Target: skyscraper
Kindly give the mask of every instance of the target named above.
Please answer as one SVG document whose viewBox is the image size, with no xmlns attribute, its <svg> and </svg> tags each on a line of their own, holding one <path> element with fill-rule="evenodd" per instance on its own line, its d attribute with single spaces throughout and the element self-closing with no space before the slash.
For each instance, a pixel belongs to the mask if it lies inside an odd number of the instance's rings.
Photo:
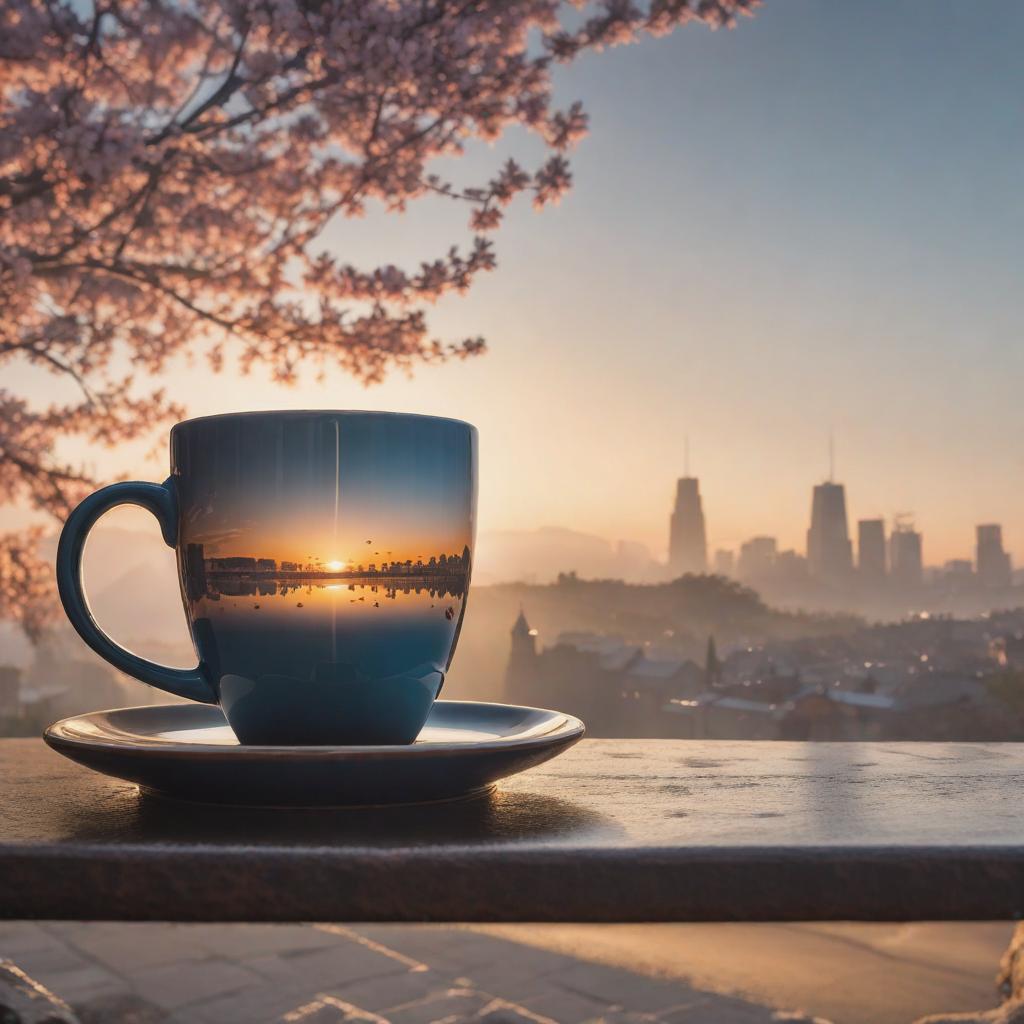
<svg viewBox="0 0 1024 1024">
<path fill-rule="evenodd" d="M 1011 584 L 1012 569 L 1010 557 L 1003 547 L 1001 525 L 997 524 L 983 524 L 976 527 L 976 562 L 978 579 L 983 585 L 1005 587 Z"/>
<path fill-rule="evenodd" d="M 703 573 L 707 567 L 705 522 L 697 478 L 686 476 L 678 480 L 675 507 L 670 520 L 669 567 L 674 574 Z"/>
<path fill-rule="evenodd" d="M 885 528 L 884 519 L 865 519 L 858 521 L 858 570 L 861 577 L 865 580 L 876 582 L 881 581 L 886 575 L 887 562 L 886 557 Z"/>
<path fill-rule="evenodd" d="M 842 579 L 848 576 L 852 569 L 852 546 L 849 538 L 845 500 L 844 486 L 829 481 L 813 487 L 811 524 L 807 534 L 807 554 L 810 573 L 814 576 L 825 579 Z"/>
<path fill-rule="evenodd" d="M 890 537 L 890 576 L 895 583 L 905 586 L 919 586 L 923 580 L 922 534 L 910 524 L 897 522 Z"/>
</svg>

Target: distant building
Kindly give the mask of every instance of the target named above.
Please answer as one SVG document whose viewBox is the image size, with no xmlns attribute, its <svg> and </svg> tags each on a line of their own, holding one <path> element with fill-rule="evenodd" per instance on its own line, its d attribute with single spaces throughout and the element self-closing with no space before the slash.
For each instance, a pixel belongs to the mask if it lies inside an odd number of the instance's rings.
<svg viewBox="0 0 1024 1024">
<path fill-rule="evenodd" d="M 885 527 L 884 519 L 863 519 L 858 521 L 858 559 L 857 566 L 859 575 L 866 581 L 879 582 L 885 578 L 887 569 Z"/>
<path fill-rule="evenodd" d="M 185 554 L 185 566 L 187 572 L 197 575 L 204 575 L 206 562 L 204 549 L 204 545 L 200 543 L 190 543 L 186 545 Z"/>
<path fill-rule="evenodd" d="M 967 559 L 952 559 L 946 561 L 943 566 L 942 575 L 943 579 L 949 582 L 966 582 L 972 579 L 974 572 L 973 563 Z"/>
<path fill-rule="evenodd" d="M 852 546 L 849 538 L 844 486 L 830 481 L 814 486 L 812 500 L 811 524 L 807 534 L 807 555 L 810 574 L 815 577 L 828 580 L 841 580 L 848 577 L 852 569 Z"/>
<path fill-rule="evenodd" d="M 1011 584 L 1012 568 L 1010 556 L 1003 548 L 1001 526 L 997 524 L 983 524 L 976 527 L 976 560 L 978 581 L 986 586 L 1007 587 Z"/>
<path fill-rule="evenodd" d="M 276 560 L 268 558 L 258 558 L 256 561 L 256 569 L 260 572 L 276 572 L 277 568 Z"/>
<path fill-rule="evenodd" d="M 664 711 L 672 700 L 692 699 L 705 688 L 705 671 L 692 660 L 672 657 L 653 657 L 640 645 L 627 643 L 620 638 L 588 633 L 566 633 L 559 636 L 553 646 L 537 651 L 534 631 L 530 629 L 522 611 L 511 629 L 511 649 L 505 681 L 505 696 L 511 703 L 557 707 L 585 719 L 589 735 L 666 737 L 679 735 L 678 718 Z"/>
<path fill-rule="evenodd" d="M 896 700 L 887 695 L 814 686 L 808 687 L 790 701 L 780 722 L 779 738 L 816 741 L 883 739 L 894 730 L 905 727 L 898 717 Z"/>
<path fill-rule="evenodd" d="M 208 560 L 208 571 L 219 572 L 254 572 L 257 568 L 257 561 L 255 557 L 249 556 L 230 556 L 224 557 L 212 558 Z"/>
<path fill-rule="evenodd" d="M 717 549 L 714 555 L 714 570 L 715 574 L 727 577 L 733 577 L 735 573 L 735 558 L 734 554 L 731 550 L 723 549 Z"/>
<path fill-rule="evenodd" d="M 506 672 L 506 692 L 513 695 L 528 691 L 537 673 L 536 631 L 531 630 L 523 610 L 521 608 L 519 614 L 511 630 L 511 650 Z"/>
<path fill-rule="evenodd" d="M 774 575 L 779 581 L 790 582 L 798 582 L 806 579 L 808 574 L 808 566 L 807 559 L 796 551 L 791 549 L 777 552 L 774 568 Z"/>
<path fill-rule="evenodd" d="M 282 561 L 279 569 L 283 572 L 296 572 L 300 571 L 301 567 L 299 563 L 292 561 Z"/>
<path fill-rule="evenodd" d="M 206 593 L 207 587 L 206 573 L 207 559 L 205 558 L 204 545 L 200 543 L 190 543 L 186 545 L 184 561 L 185 565 L 186 595 L 189 600 L 196 601 Z"/>
<path fill-rule="evenodd" d="M 744 581 L 752 581 L 763 580 L 773 572 L 775 565 L 777 550 L 777 543 L 775 537 L 763 536 L 757 536 L 747 541 L 741 546 L 737 566 L 737 576 Z"/>
<path fill-rule="evenodd" d="M 674 575 L 706 572 L 707 562 L 705 522 L 698 480 L 694 477 L 683 477 L 678 480 L 675 505 L 670 522 L 669 567 Z"/>
<path fill-rule="evenodd" d="M 920 586 L 923 581 L 923 558 L 921 533 L 908 524 L 898 524 L 891 534 L 890 541 L 890 574 L 893 581 L 900 586 Z"/>
<path fill-rule="evenodd" d="M 988 741 L 1014 739 L 1020 730 L 1015 687 L 993 686 L 1003 672 L 1024 667 L 1024 610 L 992 614 L 983 620 L 955 620 L 942 616 L 914 617 L 896 625 L 878 625 L 855 634 L 742 643 L 719 659 L 716 644 L 709 639 L 703 668 L 673 649 L 647 641 L 587 632 L 561 633 L 552 646 L 541 648 L 522 613 L 511 630 L 512 648 L 504 696 L 512 703 L 561 708 L 584 719 L 592 735 L 735 739 Z M 916 532 L 904 526 L 896 532 L 903 537 Z"/>
</svg>

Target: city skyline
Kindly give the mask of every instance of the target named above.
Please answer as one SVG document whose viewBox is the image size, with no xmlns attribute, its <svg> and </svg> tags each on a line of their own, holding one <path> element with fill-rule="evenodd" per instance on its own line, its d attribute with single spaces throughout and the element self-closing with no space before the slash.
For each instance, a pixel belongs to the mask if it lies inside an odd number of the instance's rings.
<svg viewBox="0 0 1024 1024">
<path fill-rule="evenodd" d="M 348 561 L 319 559 L 310 556 L 308 561 L 283 559 L 265 554 L 255 555 L 209 555 L 202 543 L 190 543 L 185 547 L 184 562 L 186 572 L 195 576 L 212 575 L 248 575 L 270 577 L 292 576 L 296 577 L 355 578 L 375 576 L 406 576 L 420 574 L 467 577 L 471 567 L 471 557 L 468 545 L 460 552 L 439 552 L 426 556 L 417 554 L 415 562 L 412 558 L 372 561 L 368 558 Z"/>
<path fill-rule="evenodd" d="M 239 551 L 226 552 L 219 550 L 216 555 L 206 551 L 204 543 L 190 543 L 186 549 L 186 560 L 194 564 L 202 561 L 206 572 L 301 573 L 322 575 L 327 574 L 351 574 L 357 572 L 383 572 L 401 567 L 429 568 L 449 566 L 461 573 L 469 571 L 470 549 L 465 544 L 461 553 L 440 551 L 425 555 L 421 553 L 404 557 L 392 550 L 372 551 L 368 548 L 362 553 L 345 558 L 335 558 L 313 555 L 283 557 L 264 553 L 254 555 Z"/>
<path fill-rule="evenodd" d="M 310 555 L 308 561 L 294 561 L 266 554 L 209 555 L 203 543 L 192 542 L 185 546 L 181 566 L 186 597 L 193 605 L 221 595 L 275 597 L 302 590 L 312 597 L 314 589 L 349 590 L 368 585 L 374 593 L 382 586 L 388 599 L 394 599 L 398 593 L 464 596 L 468 586 L 471 568 L 471 554 L 468 544 L 459 552 L 442 552 L 405 559 L 349 561 L 323 560 Z"/>
<path fill-rule="evenodd" d="M 615 576 L 630 579 L 655 578 L 643 568 L 667 567 L 670 513 L 676 489 L 663 476 L 659 482 L 662 500 L 648 511 L 660 524 L 660 545 L 656 541 L 649 546 L 633 537 L 600 536 L 572 527 L 552 525 L 506 530 L 489 529 L 484 523 L 473 551 L 473 574 L 479 582 L 498 583 L 520 579 L 537 580 L 554 577 L 558 572 L 582 569 L 582 575 Z M 724 538 L 719 527 L 719 496 L 702 484 L 702 510 L 706 510 L 707 548 L 707 571 L 735 577 L 743 546 L 755 538 L 770 538 L 777 551 L 804 554 L 809 519 L 808 498 L 815 485 L 808 479 L 805 487 L 791 498 L 804 515 L 787 533 L 771 534 L 768 521 L 760 531 L 758 519 L 751 513 L 749 533 Z M 971 574 L 976 560 L 977 527 L 993 520 L 983 510 L 976 521 L 958 524 L 956 545 L 947 552 L 937 552 L 928 524 L 932 521 L 928 515 L 914 517 L 918 528 L 924 535 L 924 566 Z M 109 529 L 120 531 L 121 543 L 134 548 L 154 533 L 149 514 L 126 505 L 109 513 L 97 528 L 101 533 Z M 902 512 L 876 516 L 862 505 L 860 481 L 847 488 L 852 497 L 849 512 L 850 535 L 855 537 L 862 523 L 877 523 L 879 559 L 889 560 L 889 531 Z M 1007 552 L 1013 553 L 1012 531 L 1002 522 L 999 536 Z M 222 555 L 245 555 L 256 549 L 244 544 L 222 549 Z M 312 552 L 299 550 L 296 557 L 304 560 Z M 428 553 L 415 550 L 408 557 Z M 1024 573 L 1024 552 L 1020 557 Z M 861 545 L 856 546 L 858 561 Z"/>
<path fill-rule="evenodd" d="M 1012 553 L 1004 547 L 1002 524 L 990 522 L 974 524 L 974 556 L 949 558 L 933 564 L 925 559 L 923 532 L 917 528 L 913 513 L 895 512 L 889 517 L 856 517 L 857 545 L 853 543 L 844 484 L 834 480 L 833 444 L 829 441 L 829 478 L 812 486 L 810 517 L 803 548 L 784 548 L 771 533 L 755 533 L 734 548 L 716 546 L 709 566 L 707 555 L 707 525 L 699 479 L 688 475 L 677 479 L 676 496 L 669 519 L 669 546 L 665 565 L 672 575 L 710 572 L 754 581 L 782 568 L 792 575 L 803 575 L 829 584 L 841 584 L 855 577 L 867 582 L 880 583 L 890 579 L 904 586 L 920 586 L 927 568 L 938 568 L 962 576 L 974 575 L 987 586 L 1010 586 L 1013 573 Z M 688 446 L 685 461 L 689 465 Z"/>
</svg>

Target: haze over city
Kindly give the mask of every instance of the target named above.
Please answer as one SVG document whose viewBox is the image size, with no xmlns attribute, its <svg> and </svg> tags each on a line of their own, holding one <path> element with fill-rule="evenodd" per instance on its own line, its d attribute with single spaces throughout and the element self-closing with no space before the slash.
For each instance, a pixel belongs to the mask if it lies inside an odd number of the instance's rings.
<svg viewBox="0 0 1024 1024">
<path fill-rule="evenodd" d="M 691 434 L 691 469 L 702 481 L 711 548 L 734 548 L 756 533 L 774 535 L 782 548 L 803 549 L 811 486 L 826 477 L 828 431 L 836 432 L 836 478 L 846 482 L 851 520 L 911 511 L 924 534 L 927 563 L 970 557 L 977 522 L 1002 522 L 1007 548 L 1024 548 L 1018 523 L 1024 492 L 1021 457 L 1012 441 L 1024 426 L 1016 385 L 1022 366 L 1018 269 L 1024 246 L 1019 48 L 1024 10 L 1009 4 L 978 11 L 957 3 L 844 5 L 792 2 L 768 6 L 734 33 L 695 29 L 584 61 L 558 76 L 558 100 L 586 96 L 593 130 L 574 157 L 574 188 L 560 207 L 535 215 L 523 200 L 513 205 L 498 243 L 499 271 L 480 279 L 469 295 L 442 300 L 433 323 L 442 338 L 481 333 L 490 343 L 488 355 L 363 388 L 339 372 L 284 390 L 256 372 L 242 383 L 179 364 L 164 383 L 192 414 L 273 407 L 378 408 L 458 415 L 477 424 L 481 435 L 481 529 L 485 532 L 563 525 L 605 538 L 638 540 L 663 559 L 667 543 L 665 515 L 683 465 L 683 435 Z M 347 258 L 415 262 L 435 255 L 433 240 L 461 230 L 463 210 L 427 200 L 398 218 L 379 214 L 340 224 L 330 239 Z M 160 479 L 167 463 L 162 428 L 148 445 L 109 451 L 66 447 L 104 474 Z M 468 179 L 531 143 L 515 133 L 493 149 L 475 147 L 455 173 Z M 40 397 L 54 391 L 54 378 L 16 367 L 9 383 Z M 16 527 L 27 515 L 4 509 L 0 528 Z"/>
</svg>

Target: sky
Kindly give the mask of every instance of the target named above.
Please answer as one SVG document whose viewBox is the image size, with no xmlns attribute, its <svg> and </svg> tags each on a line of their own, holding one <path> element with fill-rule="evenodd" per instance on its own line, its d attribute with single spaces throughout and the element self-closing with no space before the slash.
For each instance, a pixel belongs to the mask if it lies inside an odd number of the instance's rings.
<svg viewBox="0 0 1024 1024">
<path fill-rule="evenodd" d="M 911 511 L 923 535 L 927 563 L 971 555 L 976 522 L 1001 521 L 1008 545 L 1024 561 L 1021 372 L 1024 140 L 1024 4 L 914 0 L 849 4 L 772 0 L 731 33 L 691 27 L 667 37 L 589 57 L 557 75 L 557 99 L 585 101 L 592 128 L 573 158 L 575 187 L 559 207 L 538 213 L 520 200 L 496 238 L 499 267 L 463 297 L 446 298 L 432 312 L 432 326 L 441 337 L 486 336 L 489 354 L 366 389 L 339 373 L 284 391 L 261 375 L 212 377 L 201 365 L 176 367 L 165 382 L 193 414 L 264 408 L 364 408 L 443 414 L 472 421 L 480 430 L 480 528 L 484 531 L 560 526 L 644 543 L 663 558 L 675 477 L 683 472 L 683 438 L 690 437 L 691 471 L 700 478 L 711 548 L 736 546 L 754 534 L 775 534 L 781 546 L 804 549 L 812 485 L 828 476 L 828 434 L 835 435 L 835 478 L 846 484 L 850 519 Z M 464 209 L 436 199 L 399 216 L 379 214 L 333 226 L 327 242 L 347 261 L 414 264 L 468 239 Z M 493 147 L 477 146 L 450 172 L 465 180 L 482 179 L 508 155 L 537 158 L 536 144 L 516 132 Z M 102 476 L 119 471 L 160 480 L 167 458 L 136 447 L 89 456 Z M 40 397 L 53 383 L 24 381 Z"/>
</svg>

